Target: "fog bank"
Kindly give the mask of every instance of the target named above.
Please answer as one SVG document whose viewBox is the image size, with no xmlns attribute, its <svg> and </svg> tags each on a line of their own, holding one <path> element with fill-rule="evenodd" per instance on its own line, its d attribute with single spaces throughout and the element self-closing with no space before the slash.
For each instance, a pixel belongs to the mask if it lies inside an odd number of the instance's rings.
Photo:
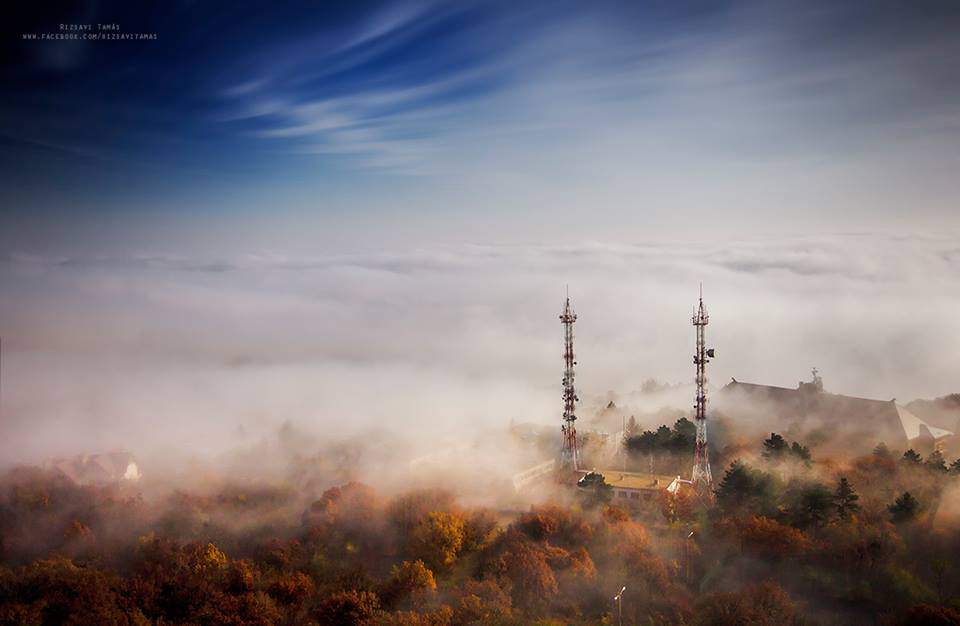
<svg viewBox="0 0 960 626">
<path fill-rule="evenodd" d="M 619 245 L 597 243 L 563 246 L 445 246 L 388 252 L 294 258 L 265 254 L 210 258 L 164 256 L 55 258 L 8 254 L 0 262 L 0 332 L 3 338 L 3 436 L 0 458 L 5 464 L 83 451 L 125 447 L 142 456 L 153 452 L 214 455 L 272 436 L 285 421 L 326 440 L 382 429 L 423 441 L 505 426 L 510 421 L 557 421 L 562 344 L 558 315 L 567 283 L 577 312 L 578 385 L 584 398 L 636 390 L 647 377 L 675 383 L 692 379 L 690 316 L 700 280 L 711 319 L 707 340 L 719 353 L 711 372 L 712 385 L 722 385 L 731 378 L 793 387 L 817 365 L 830 392 L 901 401 L 956 392 L 956 378 L 960 325 L 950 323 L 960 298 L 960 248 L 950 239 L 850 234 L 762 241 Z"/>
</svg>

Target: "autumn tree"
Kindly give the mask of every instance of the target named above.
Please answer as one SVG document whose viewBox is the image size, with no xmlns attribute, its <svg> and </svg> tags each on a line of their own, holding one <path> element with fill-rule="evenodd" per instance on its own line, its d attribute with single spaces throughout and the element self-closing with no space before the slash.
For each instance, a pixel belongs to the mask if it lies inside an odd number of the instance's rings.
<svg viewBox="0 0 960 626">
<path fill-rule="evenodd" d="M 228 559 L 225 553 L 209 542 L 205 545 L 198 543 L 193 543 L 186 546 L 189 566 L 194 574 L 207 578 L 212 578 L 220 575 L 225 569 L 228 563 Z"/>
<path fill-rule="evenodd" d="M 465 537 L 465 521 L 462 515 L 458 513 L 436 511 L 428 514 L 413 530 L 411 534 L 413 553 L 419 556 L 434 568 L 444 569 L 450 567 L 455 561 L 462 548 Z"/>
<path fill-rule="evenodd" d="M 381 605 L 377 594 L 367 591 L 348 590 L 335 592 L 325 598 L 315 607 L 314 616 L 319 623 L 331 626 L 361 626 L 371 623 Z"/>
<path fill-rule="evenodd" d="M 145 623 L 146 619 L 137 608 L 128 606 L 118 594 L 118 581 L 94 567 L 81 566 L 64 557 L 54 557 L 37 561 L 30 565 L 19 569 L 0 590 L 0 605 L 4 605 L 2 610 L 10 620 L 5 623 L 65 624 L 106 624 Z M 9 602 L 15 598 L 19 601 L 14 603 Z"/>
<path fill-rule="evenodd" d="M 502 573 L 511 583 L 513 598 L 516 604 L 535 611 L 541 610 L 557 595 L 559 590 L 556 577 L 548 563 L 546 553 L 525 542 L 521 541 L 513 543 L 502 558 Z"/>
<path fill-rule="evenodd" d="M 755 516 L 737 524 L 737 530 L 743 549 L 768 558 L 779 560 L 787 557 L 801 555 L 811 550 L 812 544 L 808 537 L 800 530 L 780 523 L 773 519 L 761 516 Z"/>
<path fill-rule="evenodd" d="M 397 497 L 390 503 L 387 509 L 387 515 L 391 523 L 402 534 L 408 534 L 425 519 L 430 512 L 448 512 L 454 510 L 454 496 L 445 490 L 435 489 L 426 489 L 411 492 Z"/>
<path fill-rule="evenodd" d="M 242 559 L 231 561 L 228 567 L 226 575 L 226 585 L 229 592 L 238 594 L 248 592 L 253 590 L 259 578 L 259 573 L 254 563 L 248 560 Z"/>
<path fill-rule="evenodd" d="M 691 522 L 696 518 L 697 508 L 696 494 L 691 489 L 677 489 L 674 493 L 670 493 L 666 490 L 661 490 L 658 495 L 661 513 L 666 520 L 670 523 L 681 521 Z"/>
<path fill-rule="evenodd" d="M 282 572 L 268 587 L 269 595 L 281 604 L 299 606 L 314 594 L 315 588 L 312 579 L 303 572 Z"/>
<path fill-rule="evenodd" d="M 436 590 L 436 584 L 432 571 L 426 567 L 423 561 L 418 560 L 412 562 L 404 560 L 401 564 L 393 566 L 391 574 L 391 582 L 397 587 L 405 592 L 409 593 L 417 591 L 424 591 L 431 592 Z"/>
<path fill-rule="evenodd" d="M 851 517 L 849 523 L 828 525 L 819 531 L 818 536 L 823 542 L 820 547 L 824 559 L 833 563 L 834 567 L 850 574 L 863 575 L 876 568 L 890 565 L 905 549 L 903 541 L 893 524 L 885 520 L 868 521 L 865 516 L 861 518 Z"/>
<path fill-rule="evenodd" d="M 507 541 L 514 539 L 515 531 L 520 531 L 526 536 L 536 541 L 548 540 L 554 544 L 574 547 L 589 544 L 594 534 L 595 528 L 588 523 L 582 515 L 574 513 L 570 509 L 554 505 L 532 506 L 530 511 L 520 515 L 517 519 L 508 529 Z M 602 519 L 607 521 L 623 512 L 615 507 L 607 507 L 603 510 Z"/>
<path fill-rule="evenodd" d="M 402 602 L 409 606 L 421 606 L 435 592 L 437 587 L 433 572 L 420 560 L 414 561 L 404 561 L 398 565 L 394 565 L 389 578 L 380 594 L 384 604 L 394 606 Z"/>
<path fill-rule="evenodd" d="M 758 585 L 751 586 L 735 592 L 709 594 L 701 599 L 695 613 L 695 623 L 699 626 L 728 626 L 732 624 L 740 624 L 754 626 L 779 626 L 800 625 L 802 621 L 796 606 L 785 591 L 775 583 L 767 581 Z"/>
<path fill-rule="evenodd" d="M 628 561 L 635 554 L 647 551 L 649 544 L 648 536 L 644 526 L 632 520 L 626 512 L 616 507 L 607 507 L 600 521 L 592 526 L 594 531 L 592 537 L 584 541 L 568 542 L 569 547 L 574 548 L 584 544 L 589 546 L 592 557 L 605 566 Z"/>
<path fill-rule="evenodd" d="M 464 531 L 463 550 L 472 552 L 480 550 L 487 546 L 496 535 L 498 526 L 497 519 L 490 510 L 484 508 L 471 511 L 467 515 L 465 520 Z"/>
<path fill-rule="evenodd" d="M 513 616 L 514 612 L 510 595 L 494 580 L 489 578 L 481 581 L 469 580 L 465 582 L 454 605 L 454 624 L 495 624 L 504 622 Z"/>
<path fill-rule="evenodd" d="M 535 540 L 542 540 L 558 532 L 560 525 L 560 521 L 548 510 L 537 510 L 536 509 L 521 515 L 514 524 L 515 527 L 523 531 L 526 535 Z"/>
<path fill-rule="evenodd" d="M 261 626 L 267 626 L 281 622 L 282 613 L 267 593 L 260 591 L 238 595 L 231 595 L 218 593 L 211 596 L 208 602 L 191 616 L 195 623 L 218 624 L 247 624 Z"/>
</svg>

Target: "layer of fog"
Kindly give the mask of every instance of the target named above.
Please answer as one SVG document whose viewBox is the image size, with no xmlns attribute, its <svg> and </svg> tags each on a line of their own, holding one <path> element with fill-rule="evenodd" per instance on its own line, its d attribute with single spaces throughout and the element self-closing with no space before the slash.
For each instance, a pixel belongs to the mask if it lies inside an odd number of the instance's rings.
<svg viewBox="0 0 960 626">
<path fill-rule="evenodd" d="M 846 235 L 718 244 L 437 247 L 388 253 L 305 258 L 238 256 L 234 258 L 48 258 L 8 255 L 0 265 L 0 332 L 3 338 L 2 464 L 122 447 L 145 459 L 218 458 L 260 450 L 253 463 L 268 468 L 267 447 L 276 448 L 276 433 L 287 422 L 307 441 L 330 442 L 351 439 L 388 442 L 367 452 L 367 458 L 403 460 L 476 441 L 514 422 L 557 423 L 562 360 L 559 312 L 567 283 L 577 311 L 578 384 L 589 412 L 614 393 L 630 399 L 646 378 L 685 384 L 692 378 L 690 316 L 700 280 L 711 316 L 708 341 L 719 353 L 711 374 L 714 386 L 736 379 L 793 387 L 818 365 L 828 391 L 903 401 L 957 391 L 959 327 L 952 319 L 957 308 L 960 250 L 949 239 Z"/>
</svg>

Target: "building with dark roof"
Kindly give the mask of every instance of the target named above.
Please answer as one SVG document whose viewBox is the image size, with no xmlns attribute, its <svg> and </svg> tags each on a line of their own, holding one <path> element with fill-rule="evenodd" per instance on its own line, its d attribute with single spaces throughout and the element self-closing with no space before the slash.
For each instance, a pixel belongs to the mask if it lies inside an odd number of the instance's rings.
<svg viewBox="0 0 960 626">
<path fill-rule="evenodd" d="M 753 420 L 772 429 L 786 430 L 794 427 L 806 431 L 818 428 L 841 441 L 846 440 L 848 436 L 866 437 L 866 443 L 871 446 L 882 440 L 892 446 L 904 446 L 919 443 L 930 443 L 954 435 L 952 431 L 928 423 L 892 400 L 874 400 L 824 392 L 822 380 L 814 370 L 813 382 L 800 382 L 796 388 L 789 388 L 740 382 L 733 378 L 714 398 L 717 409 L 733 418 Z"/>
</svg>

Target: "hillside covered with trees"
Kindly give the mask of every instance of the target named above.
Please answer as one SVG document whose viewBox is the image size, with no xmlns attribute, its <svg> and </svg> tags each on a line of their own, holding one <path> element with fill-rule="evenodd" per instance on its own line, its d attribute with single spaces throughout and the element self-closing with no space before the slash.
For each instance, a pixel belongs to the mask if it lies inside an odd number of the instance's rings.
<svg viewBox="0 0 960 626">
<path fill-rule="evenodd" d="M 960 463 L 939 453 L 895 452 L 880 444 L 872 454 L 842 462 L 819 458 L 804 446 L 774 433 L 748 450 L 731 448 L 718 453 L 714 497 L 702 501 L 688 491 L 644 505 L 557 487 L 552 500 L 521 511 L 461 505 L 456 494 L 430 488 L 383 495 L 371 486 L 351 482 L 327 488 L 320 497 L 307 499 L 288 485 L 233 484 L 208 493 L 177 491 L 153 502 L 114 487 L 80 487 L 42 468 L 19 468 L 4 477 L 0 515 L 0 623 L 5 624 L 539 624 L 617 623 L 615 593 L 625 585 L 622 606 L 624 624 L 960 624 L 960 532 L 957 525 Z M 625 440 L 627 449 L 668 456 L 682 452 L 690 428 L 681 423 Z"/>
</svg>

